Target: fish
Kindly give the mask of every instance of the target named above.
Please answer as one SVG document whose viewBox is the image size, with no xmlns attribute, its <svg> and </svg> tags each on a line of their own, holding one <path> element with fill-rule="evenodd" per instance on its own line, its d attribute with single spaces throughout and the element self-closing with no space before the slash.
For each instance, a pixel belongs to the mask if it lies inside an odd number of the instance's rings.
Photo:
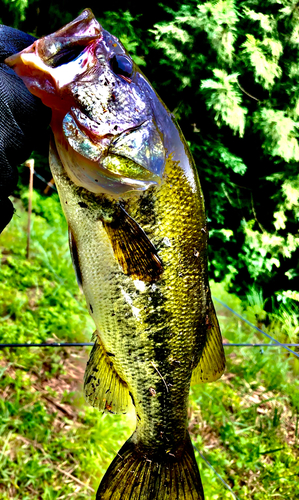
<svg viewBox="0 0 299 500">
<path fill-rule="evenodd" d="M 118 39 L 103 28 L 89 9 L 85 9 L 77 18 L 56 32 L 38 40 L 21 52 L 8 58 L 6 62 L 22 79 L 30 91 L 52 110 L 51 126 L 53 134 L 50 145 L 50 166 L 68 225 L 70 248 L 77 281 L 85 296 L 89 312 L 95 323 L 94 343 L 84 376 L 84 390 L 86 401 L 103 412 L 123 414 L 134 408 L 136 415 L 136 429 L 117 454 L 104 476 L 97 491 L 96 499 L 127 500 L 204 500 L 204 492 L 188 429 L 187 409 L 190 384 L 211 382 L 220 378 L 226 368 L 220 329 L 211 296 L 207 272 L 207 251 L 208 233 L 203 195 L 194 161 L 177 122 Z"/>
</svg>

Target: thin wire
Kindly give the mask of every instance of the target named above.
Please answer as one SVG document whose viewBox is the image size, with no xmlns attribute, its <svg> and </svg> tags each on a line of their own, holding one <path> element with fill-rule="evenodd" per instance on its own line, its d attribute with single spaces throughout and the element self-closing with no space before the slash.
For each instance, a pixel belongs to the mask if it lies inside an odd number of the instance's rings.
<svg viewBox="0 0 299 500">
<path fill-rule="evenodd" d="M 46 179 L 36 172 L 34 170 L 34 175 L 47 185 L 52 189 L 57 192 L 57 190 L 56 186 L 51 183 L 52 182 L 47 182 Z"/>
<path fill-rule="evenodd" d="M 60 347 L 81 346 L 92 346 L 95 344 L 92 342 L 78 342 L 80 343 L 72 342 L 58 342 L 54 343 L 46 342 L 40 343 L 9 343 L 5 344 L 0 342 L 0 348 L 9 347 Z M 281 344 L 259 343 L 254 344 L 252 343 L 223 343 L 223 347 L 232 347 L 236 346 L 241 347 L 282 347 L 286 346 L 299 347 L 299 344 L 289 343 L 291 344 Z"/>
<path fill-rule="evenodd" d="M 240 500 L 238 496 L 236 495 L 232 489 L 224 480 L 218 473 L 215 469 L 206 458 L 194 444 L 193 445 L 194 449 L 198 452 L 201 457 L 205 462 L 217 476 L 224 485 L 230 492 L 234 497 L 236 500 Z"/>
<path fill-rule="evenodd" d="M 248 320 L 235 311 L 218 298 L 214 297 L 212 298 L 215 300 L 226 308 L 238 317 L 243 321 L 253 328 L 267 337 L 271 340 L 276 344 L 282 347 L 299 358 L 299 353 L 296 352 L 289 348 L 286 344 L 282 344 L 274 338 L 256 326 Z"/>
<path fill-rule="evenodd" d="M 61 347 L 82 346 L 92 346 L 95 344 L 92 342 L 83 342 L 79 343 L 71 342 L 59 342 L 55 343 L 43 342 L 41 343 L 16 343 L 0 344 L 0 348 L 9 347 Z"/>
<path fill-rule="evenodd" d="M 223 343 L 223 346 L 228 347 L 234 346 L 247 347 L 279 347 L 283 346 L 283 347 L 287 346 L 290 347 L 299 347 L 299 344 L 293 343 L 283 343 L 279 344 L 263 343 Z"/>
</svg>

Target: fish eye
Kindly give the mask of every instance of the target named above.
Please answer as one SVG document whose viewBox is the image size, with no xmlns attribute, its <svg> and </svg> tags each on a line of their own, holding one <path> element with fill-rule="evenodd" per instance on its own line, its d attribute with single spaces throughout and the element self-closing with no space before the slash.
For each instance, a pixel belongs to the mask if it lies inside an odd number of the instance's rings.
<svg viewBox="0 0 299 500">
<path fill-rule="evenodd" d="M 116 75 L 122 76 L 126 78 L 130 78 L 132 76 L 133 70 L 133 64 L 131 60 L 127 56 L 119 54 L 115 54 L 110 60 L 109 62 L 112 70 Z"/>
</svg>

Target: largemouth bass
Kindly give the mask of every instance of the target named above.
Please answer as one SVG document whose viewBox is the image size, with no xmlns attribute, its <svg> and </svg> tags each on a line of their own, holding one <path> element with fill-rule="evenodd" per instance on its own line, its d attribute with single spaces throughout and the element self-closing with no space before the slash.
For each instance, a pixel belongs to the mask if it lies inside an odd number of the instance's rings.
<svg viewBox="0 0 299 500">
<path fill-rule="evenodd" d="M 69 227 L 71 253 L 78 281 L 84 292 L 88 308 L 96 326 L 95 341 L 86 370 L 84 390 L 87 401 L 102 411 L 125 413 L 132 404 L 136 411 L 136 430 L 119 452 L 106 473 L 97 491 L 97 499 L 136 499 L 203 500 L 204 494 L 187 427 L 187 408 L 190 383 L 206 382 L 218 379 L 224 371 L 225 361 L 220 330 L 211 298 L 207 274 L 207 230 L 203 196 L 193 160 L 183 136 L 175 120 L 117 38 L 105 31 L 88 8 L 76 19 L 58 31 L 37 41 L 22 52 L 5 60 L 23 80 L 30 91 L 52 109 L 52 128 L 54 137 L 50 146 L 50 165 Z"/>
</svg>

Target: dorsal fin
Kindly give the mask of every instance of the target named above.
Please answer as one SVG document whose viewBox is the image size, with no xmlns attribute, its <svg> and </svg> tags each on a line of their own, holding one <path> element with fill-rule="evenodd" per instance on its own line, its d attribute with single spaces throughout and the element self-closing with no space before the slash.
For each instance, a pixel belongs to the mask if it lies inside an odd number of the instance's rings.
<svg viewBox="0 0 299 500">
<path fill-rule="evenodd" d="M 197 366 L 193 371 L 191 381 L 191 385 L 200 383 L 216 381 L 218 379 L 223 375 L 225 368 L 225 358 L 221 333 L 216 313 L 212 299 L 210 299 L 208 313 L 206 317 L 207 335 L 206 342 L 203 349 L 201 357 Z"/>
</svg>

